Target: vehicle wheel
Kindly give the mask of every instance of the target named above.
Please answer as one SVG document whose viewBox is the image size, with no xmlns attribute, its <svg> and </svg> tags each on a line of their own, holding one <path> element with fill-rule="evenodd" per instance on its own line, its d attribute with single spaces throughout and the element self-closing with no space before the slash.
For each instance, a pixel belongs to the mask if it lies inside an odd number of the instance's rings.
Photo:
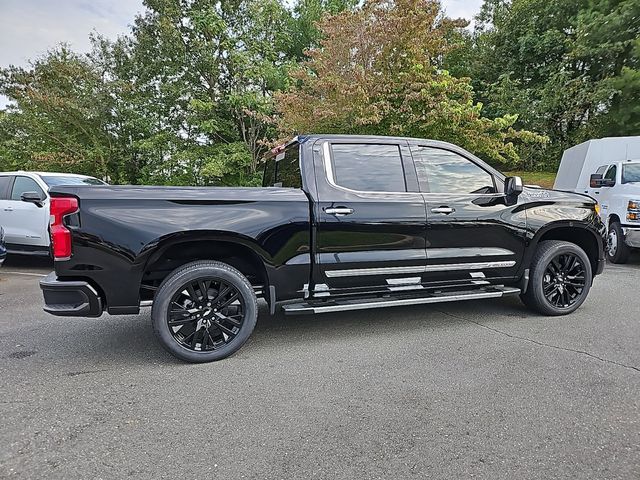
<svg viewBox="0 0 640 480">
<path fill-rule="evenodd" d="M 154 331 L 166 350 L 182 360 L 195 363 L 219 360 L 229 356 L 239 349 L 250 336 L 255 326 L 258 312 L 256 295 L 249 281 L 236 269 L 224 263 L 213 261 L 198 261 L 184 265 L 170 273 L 161 284 L 155 296 L 151 314 Z"/>
<path fill-rule="evenodd" d="M 545 315 L 555 316 L 568 314 L 574 311 L 583 303 L 587 296 L 592 282 L 592 270 L 590 261 L 584 251 L 575 244 L 563 241 L 552 240 L 540 242 L 531 264 L 529 285 L 526 292 L 521 297 L 525 305 Z"/>
<path fill-rule="evenodd" d="M 627 263 L 631 252 L 631 247 L 627 246 L 624 240 L 624 234 L 621 226 L 619 222 L 613 221 L 609 227 L 607 241 L 606 255 L 608 260 L 612 263 L 621 264 Z"/>
</svg>

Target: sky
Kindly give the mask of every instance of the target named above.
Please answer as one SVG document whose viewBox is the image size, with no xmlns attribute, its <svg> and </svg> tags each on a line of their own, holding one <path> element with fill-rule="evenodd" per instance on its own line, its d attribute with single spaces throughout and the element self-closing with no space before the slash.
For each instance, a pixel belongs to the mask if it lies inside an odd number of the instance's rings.
<svg viewBox="0 0 640 480">
<path fill-rule="evenodd" d="M 89 34 L 95 31 L 109 38 L 114 38 L 121 34 L 127 33 L 136 13 L 142 10 L 142 0 L 0 0 L 0 17 L 2 24 L 0 31 L 0 67 L 5 67 L 9 65 L 26 66 L 30 60 L 42 55 L 49 49 L 62 42 L 68 43 L 74 51 L 87 52 L 90 48 Z M 441 0 L 448 16 L 455 18 L 460 17 L 470 19 L 479 11 L 482 0 Z M 0 109 L 5 103 L 5 99 L 0 96 Z"/>
</svg>

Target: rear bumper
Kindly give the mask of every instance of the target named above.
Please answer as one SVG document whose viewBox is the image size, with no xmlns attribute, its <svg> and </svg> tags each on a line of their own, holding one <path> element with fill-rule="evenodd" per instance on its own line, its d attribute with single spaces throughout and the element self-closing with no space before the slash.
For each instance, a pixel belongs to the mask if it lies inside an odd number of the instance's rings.
<svg viewBox="0 0 640 480">
<path fill-rule="evenodd" d="M 48 313 L 59 316 L 99 317 L 103 312 L 102 300 L 96 290 L 88 283 L 84 281 L 72 280 L 59 280 L 54 271 L 40 281 L 40 286 L 42 290 L 45 304 L 43 308 Z"/>
<path fill-rule="evenodd" d="M 635 248 L 640 248 L 640 227 L 631 227 L 623 226 L 623 231 L 625 235 L 625 243 L 629 246 Z"/>
</svg>

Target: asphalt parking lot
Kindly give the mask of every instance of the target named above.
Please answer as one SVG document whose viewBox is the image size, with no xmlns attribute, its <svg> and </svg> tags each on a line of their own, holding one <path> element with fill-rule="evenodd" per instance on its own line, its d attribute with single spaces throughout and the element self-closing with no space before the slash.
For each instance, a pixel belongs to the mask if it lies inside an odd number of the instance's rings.
<svg viewBox="0 0 640 480">
<path fill-rule="evenodd" d="M 264 308 L 253 336 L 237 355 L 214 364 L 190 365 L 178 361 L 163 351 L 154 338 L 147 309 L 137 317 L 59 318 L 43 314 L 37 275 L 48 273 L 50 266 L 42 262 L 9 259 L 0 271 L 0 325 L 1 387 L 0 478 L 226 478 L 285 479 L 514 478 L 639 479 L 640 471 L 640 256 L 626 266 L 608 266 L 579 312 L 565 318 L 547 318 L 528 313 L 516 298 L 298 317 L 268 316 Z"/>
</svg>

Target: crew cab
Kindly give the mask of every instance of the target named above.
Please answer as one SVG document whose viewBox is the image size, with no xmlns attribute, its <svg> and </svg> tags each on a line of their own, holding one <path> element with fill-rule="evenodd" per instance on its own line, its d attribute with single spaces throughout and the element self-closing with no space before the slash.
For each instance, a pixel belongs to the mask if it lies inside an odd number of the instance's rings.
<svg viewBox="0 0 640 480">
<path fill-rule="evenodd" d="M 51 186 L 69 184 L 105 185 L 105 182 L 89 176 L 65 173 L 20 171 L 13 172 L 0 172 L 0 223 L 5 229 L 7 247 L 10 252 L 26 255 L 49 255 L 49 235 L 48 231 L 49 217 L 49 196 L 48 191 Z"/>
<path fill-rule="evenodd" d="M 152 325 L 162 345 L 175 356 L 190 362 L 216 361 L 233 353 L 248 339 L 257 321 L 259 296 L 267 302 L 271 315 L 280 307 L 287 314 L 317 313 L 519 295 L 527 306 L 547 316 L 572 313 L 585 301 L 593 280 L 603 270 L 605 228 L 598 215 L 596 201 L 585 195 L 523 187 L 520 177 L 506 177 L 475 156 L 452 144 L 430 140 L 371 136 L 305 135 L 273 150 L 265 162 L 263 188 L 144 187 L 126 186 L 60 186 L 51 188 L 51 226 L 55 271 L 41 281 L 46 311 L 55 315 L 97 317 L 106 312 L 113 315 L 137 315 L 141 307 L 151 306 Z"/>
</svg>

